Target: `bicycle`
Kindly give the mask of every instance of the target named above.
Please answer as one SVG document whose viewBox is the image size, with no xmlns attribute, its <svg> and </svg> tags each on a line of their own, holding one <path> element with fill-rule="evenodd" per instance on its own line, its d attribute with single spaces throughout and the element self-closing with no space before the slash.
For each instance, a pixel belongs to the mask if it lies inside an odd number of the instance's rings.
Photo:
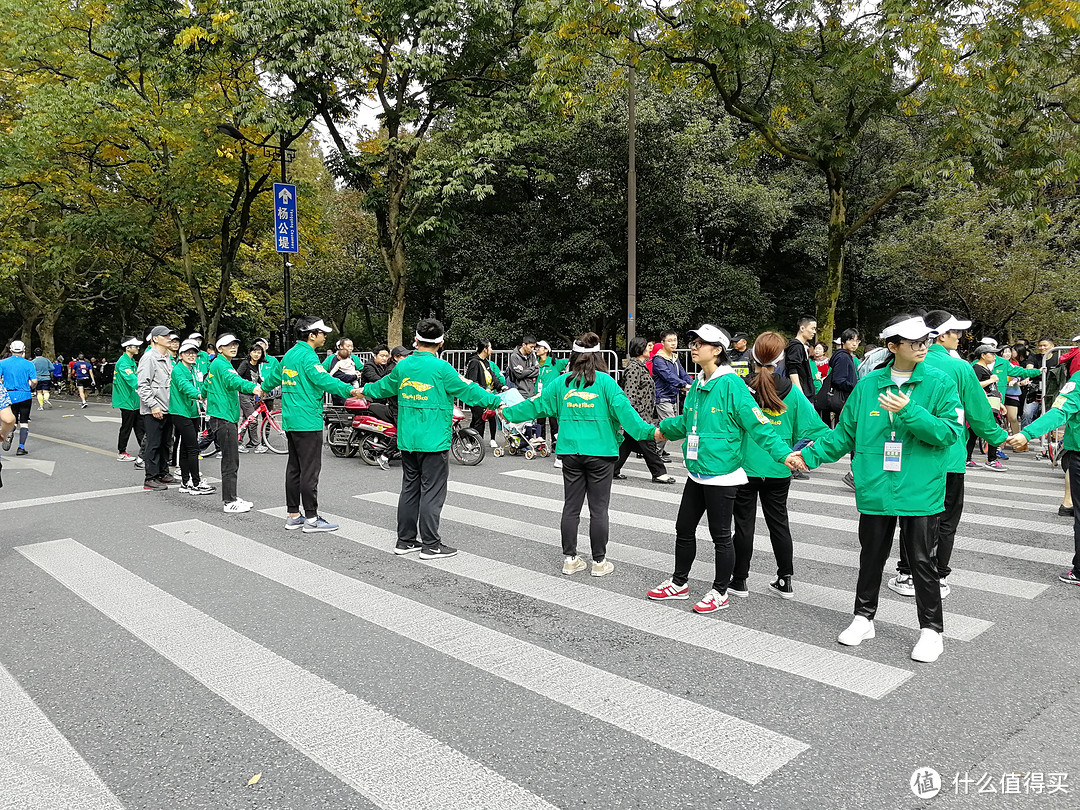
<svg viewBox="0 0 1080 810">
<path fill-rule="evenodd" d="M 238 442 L 243 442 L 246 429 L 255 419 L 260 420 L 258 432 L 262 444 L 275 454 L 287 454 L 288 450 L 287 437 L 281 425 L 281 410 L 270 411 L 262 399 L 257 399 L 258 407 L 238 425 Z"/>
</svg>

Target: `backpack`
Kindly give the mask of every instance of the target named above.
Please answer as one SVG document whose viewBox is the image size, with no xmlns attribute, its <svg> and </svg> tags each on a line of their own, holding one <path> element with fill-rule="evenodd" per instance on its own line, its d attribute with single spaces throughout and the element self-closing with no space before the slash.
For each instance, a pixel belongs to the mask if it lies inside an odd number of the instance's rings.
<svg viewBox="0 0 1080 810">
<path fill-rule="evenodd" d="M 857 375 L 860 380 L 872 372 L 884 366 L 891 355 L 887 347 L 878 347 L 866 354 L 857 370 Z"/>
</svg>

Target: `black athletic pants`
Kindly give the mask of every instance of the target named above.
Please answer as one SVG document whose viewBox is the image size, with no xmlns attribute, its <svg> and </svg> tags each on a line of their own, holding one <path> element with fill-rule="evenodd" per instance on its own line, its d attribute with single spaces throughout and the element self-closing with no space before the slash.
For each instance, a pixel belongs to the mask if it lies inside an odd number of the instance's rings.
<svg viewBox="0 0 1080 810">
<path fill-rule="evenodd" d="M 964 507 L 965 485 L 965 473 L 947 473 L 944 509 L 938 516 L 937 533 L 936 564 L 939 579 L 944 579 L 953 572 L 949 565 L 957 531 Z M 897 567 L 898 572 L 906 575 L 911 573 L 907 560 L 904 539 L 904 528 L 902 523 L 899 561 Z"/>
<path fill-rule="evenodd" d="M 170 416 L 174 432 L 180 441 L 179 458 L 179 465 L 181 472 L 181 482 L 186 485 L 198 486 L 201 482 L 199 467 L 199 456 L 197 418 L 175 415 Z"/>
<path fill-rule="evenodd" d="M 239 464 L 238 423 L 224 420 L 216 417 L 211 417 L 211 429 L 215 436 L 215 442 L 222 453 L 221 464 L 221 487 L 222 499 L 225 504 L 237 500 L 237 483 Z"/>
<path fill-rule="evenodd" d="M 614 473 L 619 473 L 632 452 L 636 451 L 641 453 L 650 472 L 654 478 L 667 474 L 667 468 L 660 456 L 659 450 L 656 443 L 653 439 L 637 440 L 625 435 L 621 445 L 618 459 L 615 465 Z"/>
<path fill-rule="evenodd" d="M 166 460 L 167 450 L 164 446 L 165 430 L 168 424 L 168 414 L 164 414 L 162 419 L 155 418 L 152 414 L 146 414 L 143 421 L 144 425 L 144 444 L 142 455 L 144 462 L 144 476 L 146 480 L 158 478 L 167 473 Z"/>
<path fill-rule="evenodd" d="M 751 477 L 748 483 L 738 487 L 735 499 L 733 516 L 735 561 L 732 579 L 744 580 L 748 577 L 753 551 L 757 506 L 759 498 L 777 564 L 777 577 L 790 577 L 793 573 L 793 545 L 788 516 L 787 504 L 791 481 L 791 477 L 777 478 Z"/>
<path fill-rule="evenodd" d="M 549 451 L 554 454 L 555 453 L 556 437 L 558 430 L 558 419 L 554 417 L 544 417 L 538 420 L 538 427 L 540 434 L 545 440 Z"/>
<path fill-rule="evenodd" d="M 482 440 L 485 428 L 485 420 L 483 414 L 487 409 L 482 406 L 471 406 L 472 419 L 469 426 L 478 433 Z M 490 428 L 490 432 L 492 441 L 496 438 L 497 426 L 497 419 L 494 415 L 486 421 Z"/>
<path fill-rule="evenodd" d="M 973 452 L 979 437 L 968 427 L 967 455 L 967 460 L 971 462 Z M 997 453 L 998 447 L 986 442 L 987 452 L 987 461 L 991 463 L 997 459 Z"/>
<path fill-rule="evenodd" d="M 446 498 L 449 466 L 448 451 L 436 452 L 402 451 L 402 487 L 398 502 L 397 521 L 398 540 L 408 543 L 415 542 L 418 533 L 424 545 L 433 549 L 441 544 L 439 529 L 441 511 Z"/>
<path fill-rule="evenodd" d="M 562 469 L 564 488 L 564 503 L 560 524 L 563 556 L 577 556 L 577 538 L 581 510 L 586 496 L 588 497 L 590 516 L 590 541 L 592 558 L 596 563 L 605 560 L 609 531 L 609 521 L 608 510 L 615 458 L 580 455 L 567 455 L 562 457 Z"/>
<path fill-rule="evenodd" d="M 884 567 L 890 553 L 898 520 L 902 530 L 901 535 L 914 582 L 916 606 L 920 628 L 943 632 L 942 606 L 935 554 L 937 516 L 887 516 L 862 514 L 859 521 L 860 561 L 857 583 L 854 614 L 871 620 L 875 617 Z"/>
<path fill-rule="evenodd" d="M 288 511 L 290 515 L 299 513 L 302 502 L 304 518 L 315 518 L 318 514 L 318 484 L 321 471 L 323 431 L 286 431 L 288 447 L 288 459 L 285 476 L 285 491 Z"/>
<path fill-rule="evenodd" d="M 722 594 L 726 593 L 734 566 L 734 551 L 732 539 L 732 522 L 737 486 L 706 486 L 688 478 L 684 489 L 676 522 L 675 567 L 671 582 L 678 586 L 685 585 L 689 578 L 697 547 L 696 530 L 702 516 L 707 515 L 709 530 L 715 547 L 716 557 L 713 588 Z"/>
<path fill-rule="evenodd" d="M 144 437 L 144 420 L 138 409 L 121 409 L 121 425 L 118 438 L 118 455 L 126 452 L 132 431 L 134 431 L 137 442 L 141 449 Z M 136 456 L 142 451 L 138 450 Z"/>
<path fill-rule="evenodd" d="M 1080 452 L 1070 452 L 1066 455 L 1070 490 L 1074 506 L 1074 554 L 1071 566 L 1074 573 L 1080 576 L 1080 509 L 1075 506 L 1080 503 Z"/>
</svg>

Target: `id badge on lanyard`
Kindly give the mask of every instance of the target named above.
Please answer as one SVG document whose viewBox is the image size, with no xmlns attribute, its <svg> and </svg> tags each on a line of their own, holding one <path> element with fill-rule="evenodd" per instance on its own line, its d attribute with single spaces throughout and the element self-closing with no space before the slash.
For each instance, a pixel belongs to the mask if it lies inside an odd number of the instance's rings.
<svg viewBox="0 0 1080 810">
<path fill-rule="evenodd" d="M 698 460 L 699 441 L 699 437 L 696 432 L 696 424 L 691 433 L 687 436 L 686 455 L 686 460 Z"/>
<path fill-rule="evenodd" d="M 892 430 L 891 440 L 884 442 L 883 465 L 883 470 L 889 472 L 900 472 L 902 467 L 902 455 L 903 449 L 902 442 L 896 440 L 896 432 Z M 893 423 L 893 413 L 889 412 L 890 423 Z"/>
</svg>

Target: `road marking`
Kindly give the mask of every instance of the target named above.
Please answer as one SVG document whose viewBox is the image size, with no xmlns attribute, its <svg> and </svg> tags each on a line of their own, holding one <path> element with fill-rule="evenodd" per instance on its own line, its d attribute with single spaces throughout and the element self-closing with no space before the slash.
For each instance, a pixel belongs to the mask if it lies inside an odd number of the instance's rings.
<svg viewBox="0 0 1080 810">
<path fill-rule="evenodd" d="M 438 561 L 437 567 L 453 574 L 489 584 L 530 598 L 594 616 L 650 634 L 677 641 L 753 664 L 777 670 L 876 699 L 888 694 L 914 675 L 909 671 L 757 630 L 673 609 L 670 605 L 624 595 L 472 554 L 462 552 L 452 558 Z M 393 553 L 394 535 L 391 531 L 339 516 L 327 516 L 341 525 L 338 536 L 385 553 Z M 286 512 L 284 507 L 260 511 L 284 519 Z"/>
<path fill-rule="evenodd" d="M 36 459 L 29 459 L 18 457 L 7 459 L 4 466 L 12 470 L 32 470 L 43 474 L 47 476 L 52 476 L 54 470 L 55 462 Z"/>
<path fill-rule="evenodd" d="M 577 661 L 506 634 L 362 582 L 196 519 L 159 525 L 152 528 L 207 553 L 539 695 L 754 785 L 759 783 L 808 748 L 806 744 L 756 725 Z M 394 543 L 394 534 L 384 531 L 383 542 Z"/>
<path fill-rule="evenodd" d="M 0 502 L 0 511 L 29 507 L 95 499 L 114 496 L 141 493 L 146 492 L 142 485 L 105 490 L 72 493 L 6 502 Z"/>
<path fill-rule="evenodd" d="M 122 418 L 110 416 L 96 416 L 84 415 L 84 418 L 94 423 L 105 422 L 122 423 Z"/>
<path fill-rule="evenodd" d="M 21 808 L 47 808 L 51 810 L 123 810 L 123 806 L 98 776 L 20 686 L 8 670 L 0 664 L 0 807 L 15 810 Z"/>
<path fill-rule="evenodd" d="M 990 574 L 958 569 L 954 569 L 949 578 L 950 584 L 994 593 L 1033 599 L 1047 589 L 1049 585 Z M 858 552 L 824 546 L 795 542 L 793 545 L 795 556 L 859 568 Z M 673 534 L 673 520 L 608 509 L 610 523 L 666 534 Z M 857 523 L 852 520 L 788 512 L 791 523 L 805 523 L 821 528 L 829 528 L 850 532 Z M 562 501 L 529 494 L 515 492 L 512 498 L 516 504 L 551 512 L 562 512 Z M 676 502 L 668 495 L 650 490 L 614 485 L 611 489 L 612 493 L 645 500 L 664 502 L 674 507 Z M 488 488 L 451 481 L 448 485 L 450 491 L 493 500 L 503 500 L 506 494 Z M 522 469 L 501 473 L 508 476 L 561 485 L 561 477 Z M 708 539 L 706 529 L 699 528 L 698 535 L 700 539 Z M 886 566 L 895 567 L 897 560 L 891 557 Z"/>
<path fill-rule="evenodd" d="M 17 551 L 89 604 L 244 713 L 248 715 L 381 808 L 400 810 L 447 808 L 475 810 L 478 796 L 491 807 L 554 810 L 552 805 L 467 756 L 265 648 L 74 540 L 68 539 L 18 547 Z"/>
<path fill-rule="evenodd" d="M 446 504 L 443 508 L 441 518 L 551 546 L 561 550 L 561 536 L 558 529 Z M 812 584 L 796 579 L 794 601 L 851 616 L 853 610 L 854 592 Z M 663 572 L 669 571 L 673 562 L 672 554 L 609 541 L 606 556 L 615 562 L 624 562 L 651 570 Z M 912 601 L 904 602 L 885 597 L 880 601 L 876 620 L 914 630 L 920 629 Z M 946 612 L 944 618 L 945 636 L 964 641 L 970 641 L 993 626 L 993 622 Z M 361 500 L 393 507 L 397 502 L 397 495 L 388 491 L 353 496 Z M 750 579 L 752 591 L 763 594 L 768 592 L 767 580 Z M 771 579 L 775 575 L 758 561 L 753 570 Z M 579 546 L 588 548 L 588 537 L 580 536 Z M 767 544 L 767 538 L 756 538 Z"/>
<path fill-rule="evenodd" d="M 63 445 L 114 458 L 115 454 L 111 452 L 95 447 L 71 441 L 48 436 L 35 432 L 31 435 L 36 439 Z"/>
</svg>

